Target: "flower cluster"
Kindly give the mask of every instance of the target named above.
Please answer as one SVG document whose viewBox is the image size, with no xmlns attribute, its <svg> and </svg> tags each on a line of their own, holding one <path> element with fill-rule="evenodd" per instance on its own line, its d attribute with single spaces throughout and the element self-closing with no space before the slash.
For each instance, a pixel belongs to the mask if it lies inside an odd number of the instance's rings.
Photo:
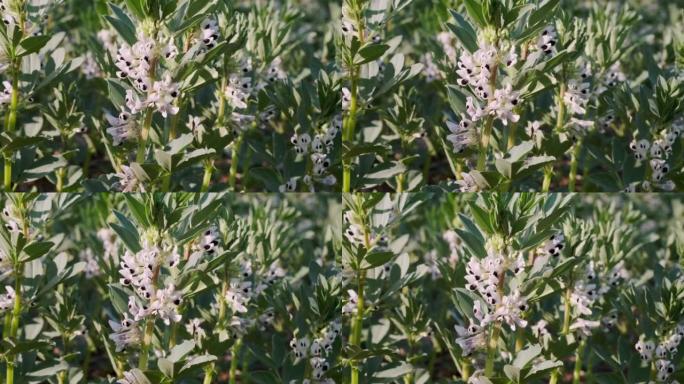
<svg viewBox="0 0 684 384">
<path fill-rule="evenodd" d="M 618 286 L 623 280 L 629 276 L 622 261 L 618 263 L 610 269 L 600 268 L 592 261 L 587 264 L 586 269 L 582 277 L 575 282 L 574 286 L 569 298 L 571 307 L 575 310 L 576 319 L 570 326 L 570 330 L 575 332 L 580 339 L 589 337 L 592 333 L 594 329 L 599 327 L 603 324 L 606 330 L 610 329 L 617 323 L 617 313 L 611 312 L 601 318 L 593 319 L 587 318 L 593 316 L 595 303 L 600 302 L 607 293 L 614 287 Z"/>
<path fill-rule="evenodd" d="M 684 119 L 680 119 L 672 124 L 671 129 L 662 132 L 659 138 L 655 139 L 652 143 L 645 139 L 638 140 L 634 139 L 630 144 L 630 148 L 633 152 L 638 164 L 649 159 L 648 163 L 651 171 L 651 180 L 646 180 L 632 183 L 624 189 L 628 192 L 636 192 L 639 187 L 644 191 L 650 191 L 654 187 L 661 190 L 670 191 L 674 190 L 676 184 L 671 180 L 665 180 L 666 175 L 670 172 L 670 166 L 667 161 L 672 152 L 672 148 L 676 141 L 684 132 Z"/>
<path fill-rule="evenodd" d="M 563 233 L 557 233 L 553 235 L 546 241 L 541 250 L 543 255 L 555 256 L 559 256 L 565 245 L 565 238 Z"/>
<path fill-rule="evenodd" d="M 306 155 L 310 153 L 310 158 L 312 166 L 305 176 L 301 177 L 302 181 L 309 187 L 309 191 L 315 191 L 314 181 L 327 186 L 334 185 L 337 181 L 336 177 L 328 172 L 331 162 L 328 156 L 332 150 L 335 138 L 342 128 L 342 115 L 337 115 L 332 120 L 324 131 L 315 135 L 313 141 L 309 133 L 295 134 L 291 137 L 290 141 L 294 147 L 295 153 L 299 155 Z M 279 187 L 280 192 L 291 192 L 296 190 L 297 183 L 300 178 L 299 176 L 292 177 Z"/>
<path fill-rule="evenodd" d="M 249 313 L 250 309 L 249 305 L 251 301 L 266 291 L 269 286 L 273 286 L 285 276 L 285 270 L 281 268 L 279 262 L 275 261 L 266 268 L 262 268 L 261 273 L 254 273 L 251 261 L 247 260 L 241 263 L 239 277 L 231 279 L 224 296 L 225 302 L 233 313 L 230 324 L 231 331 L 233 338 L 238 338 L 245 334 L 250 327 L 257 325 L 263 330 L 268 326 L 272 325 L 274 318 L 274 313 L 272 309 L 268 308 L 262 313 L 258 315 Z"/>
<path fill-rule="evenodd" d="M 647 340 L 646 335 L 641 335 L 635 346 L 636 351 L 640 354 L 641 359 L 646 362 L 651 362 L 657 372 L 656 377 L 657 381 L 664 382 L 668 380 L 675 370 L 675 366 L 671 361 L 678 352 L 678 347 L 684 336 L 684 325 L 680 324 L 674 329 L 656 345 L 655 341 Z M 675 380 L 670 383 L 675 383 Z"/>
<path fill-rule="evenodd" d="M 324 378 L 325 373 L 329 370 L 330 366 L 326 359 L 326 355 L 332 352 L 333 348 L 333 344 L 341 332 L 342 326 L 338 320 L 332 322 L 321 331 L 320 337 L 314 338 L 311 343 L 307 336 L 299 338 L 294 337 L 290 342 L 290 346 L 296 359 L 298 360 L 308 358 L 312 371 L 312 376 L 317 383 L 328 384 L 334 384 L 333 380 L 329 378 Z"/>
<path fill-rule="evenodd" d="M 507 324 L 513 331 L 518 327 L 523 328 L 527 326 L 527 321 L 523 319 L 525 313 L 529 308 L 526 300 L 517 289 L 507 294 L 503 293 L 502 283 L 507 269 L 516 274 L 523 271 L 525 267 L 525 262 L 522 256 L 508 258 L 490 249 L 487 256 L 480 260 L 472 256 L 466 267 L 466 288 L 471 291 L 476 292 L 481 296 L 482 300 L 476 299 L 473 305 L 473 315 L 475 319 L 470 319 L 470 325 L 467 329 L 456 325 L 456 330 L 459 337 L 456 341 L 461 348 L 465 356 L 484 346 L 486 339 L 486 326 L 495 322 Z"/>
</svg>

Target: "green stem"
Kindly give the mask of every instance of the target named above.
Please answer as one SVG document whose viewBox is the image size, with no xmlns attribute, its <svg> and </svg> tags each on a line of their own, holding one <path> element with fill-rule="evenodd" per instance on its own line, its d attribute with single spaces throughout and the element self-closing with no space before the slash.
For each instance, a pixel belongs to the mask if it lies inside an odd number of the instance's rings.
<svg viewBox="0 0 684 384">
<path fill-rule="evenodd" d="M 493 377 L 494 369 L 494 363 L 496 358 L 498 347 L 498 340 L 500 332 L 500 323 L 494 323 L 490 339 L 487 348 L 487 357 L 485 365 L 485 376 L 489 378 Z"/>
<path fill-rule="evenodd" d="M 239 361 L 238 357 L 241 347 L 242 343 L 242 339 L 238 339 L 232 347 L 231 350 L 231 362 L 229 374 L 229 384 L 236 384 L 237 382 L 236 377 L 237 379 L 237 369 Z"/>
<path fill-rule="evenodd" d="M 18 80 L 19 64 L 16 59 L 13 61 L 14 67 L 12 73 L 12 89 L 10 106 L 5 119 L 5 132 L 11 135 L 14 133 L 16 127 L 18 103 Z M 4 183 L 5 191 L 12 191 L 12 155 L 5 155 L 4 162 Z"/>
<path fill-rule="evenodd" d="M 498 349 L 498 340 L 500 335 L 501 329 L 501 325 L 498 321 L 492 324 L 491 335 L 487 347 L 487 358 L 485 364 L 485 373 L 486 377 L 491 378 L 493 377 L 495 361 L 497 355 Z M 501 277 L 501 278 L 497 285 L 497 289 L 499 297 L 503 297 L 505 280 L 505 275 Z M 497 304 L 498 309 L 499 304 Z"/>
<path fill-rule="evenodd" d="M 56 192 L 62 192 L 63 188 L 65 173 L 65 168 L 60 168 L 60 169 L 56 171 Z"/>
<path fill-rule="evenodd" d="M 23 265 L 21 265 L 15 269 L 16 274 L 15 285 L 15 299 L 13 308 L 9 335 L 9 339 L 16 343 L 16 339 L 19 326 L 20 317 L 22 304 L 21 299 L 21 285 Z M 14 354 L 7 357 L 7 365 L 6 380 L 7 384 L 14 384 L 14 373 L 16 362 L 16 355 Z"/>
<path fill-rule="evenodd" d="M 357 312 L 352 325 L 352 333 L 350 341 L 350 345 L 355 346 L 359 346 L 360 344 L 363 325 L 364 307 L 365 304 L 364 299 L 364 291 L 366 272 L 365 270 L 359 272 L 358 279 L 358 291 Z M 359 371 L 358 361 L 352 361 L 351 384 L 359 384 L 359 377 L 360 369 Z"/>
<path fill-rule="evenodd" d="M 238 166 L 239 154 L 242 145 L 243 137 L 244 133 L 241 132 L 235 140 L 234 143 L 231 154 L 231 162 L 229 178 L 229 186 L 231 191 L 235 191 L 236 183 L 236 178 Z"/>
<path fill-rule="evenodd" d="M 357 81 L 358 69 L 354 67 L 351 71 L 351 97 L 349 113 L 343 125 L 343 141 L 346 146 L 350 148 L 354 139 L 357 119 L 357 98 L 358 86 Z M 343 164 L 343 192 L 350 192 L 351 180 L 351 159 L 346 159 Z"/>
<path fill-rule="evenodd" d="M 12 164 L 10 155 L 6 155 L 4 159 L 4 187 L 6 192 L 12 191 Z"/>
<path fill-rule="evenodd" d="M 203 384 L 211 384 L 213 378 L 215 366 L 214 363 L 207 365 L 204 370 L 205 370 L 205 376 L 203 380 Z"/>
<path fill-rule="evenodd" d="M 542 187 L 542 192 L 549 192 L 552 177 L 553 173 L 553 166 L 551 163 L 550 165 L 546 165 L 544 168 L 544 177 Z"/>
<path fill-rule="evenodd" d="M 549 382 L 549 384 L 557 384 L 559 376 L 560 369 L 557 369 L 552 372 Z"/>
<path fill-rule="evenodd" d="M 580 384 L 583 353 L 586 346 L 586 341 L 581 341 L 575 353 L 575 364 L 573 374 L 573 384 Z"/>
<path fill-rule="evenodd" d="M 571 157 L 570 170 L 568 188 L 569 192 L 575 192 L 577 170 L 578 168 L 578 159 L 580 154 L 582 142 L 578 140 L 573 149 Z"/>
<path fill-rule="evenodd" d="M 136 162 L 140 164 L 144 163 L 146 148 L 148 143 L 149 135 L 149 131 L 151 127 L 154 110 L 150 108 L 147 111 L 139 140 L 139 144 L 136 157 Z"/>
<path fill-rule="evenodd" d="M 507 150 L 510 150 L 515 144 L 515 138 L 517 127 L 517 123 L 511 123 L 508 133 L 507 148 Z"/>
<path fill-rule="evenodd" d="M 154 332 L 154 319 L 148 319 L 145 325 L 145 329 L 140 355 L 139 364 L 138 368 L 143 371 L 147 369 L 148 365 L 149 350 L 151 345 L 152 339 Z"/>
<path fill-rule="evenodd" d="M 477 170 L 480 171 L 484 171 L 486 168 L 486 163 L 490 141 L 493 125 L 493 117 L 488 117 L 483 130 L 481 140 L 480 150 L 478 155 Z"/>
<path fill-rule="evenodd" d="M 202 185 L 200 191 L 203 192 L 207 192 L 209 189 L 209 187 L 211 180 L 213 169 L 213 161 L 207 161 L 204 165 L 204 173 Z"/>
<path fill-rule="evenodd" d="M 564 317 L 563 322 L 562 335 L 566 336 L 569 334 L 569 330 L 571 318 L 571 310 L 572 312 L 570 296 L 571 297 L 572 290 L 568 287 L 566 290 L 564 300 Z"/>
</svg>

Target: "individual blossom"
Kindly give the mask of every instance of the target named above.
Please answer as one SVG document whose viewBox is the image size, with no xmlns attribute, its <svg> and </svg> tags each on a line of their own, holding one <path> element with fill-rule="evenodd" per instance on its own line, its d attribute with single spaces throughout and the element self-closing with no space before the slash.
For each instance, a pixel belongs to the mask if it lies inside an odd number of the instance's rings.
<svg viewBox="0 0 684 384">
<path fill-rule="evenodd" d="M 496 116 L 504 125 L 508 125 L 509 121 L 514 123 L 518 121 L 520 117 L 518 114 L 514 113 L 513 109 L 517 106 L 520 101 L 518 92 L 512 90 L 512 86 L 508 83 L 504 89 L 499 89 L 495 90 L 493 99 L 487 106 L 487 110 L 492 115 Z"/>
<path fill-rule="evenodd" d="M 292 192 L 296 191 L 297 187 L 297 182 L 299 179 L 299 177 L 295 176 L 286 181 L 285 183 L 279 186 L 279 190 L 281 193 L 284 192 Z"/>
<path fill-rule="evenodd" d="M 536 338 L 541 339 L 551 336 L 547 328 L 548 322 L 542 319 L 535 324 L 531 326 L 532 333 Z"/>
<path fill-rule="evenodd" d="M 484 190 L 486 190 L 489 186 L 483 178 L 477 176 L 473 173 L 469 172 L 462 172 L 461 175 L 462 179 L 455 182 L 456 187 L 459 192 L 478 192 Z"/>
<path fill-rule="evenodd" d="M 515 290 L 512 294 L 504 296 L 501 301 L 501 305 L 497 307 L 492 317 L 497 321 L 505 322 L 514 332 L 518 326 L 519 327 L 523 328 L 527 326 L 527 321 L 522 318 L 522 314 L 529 308 L 525 299 L 526 298 L 521 297 L 519 290 Z"/>
<path fill-rule="evenodd" d="M 110 127 L 105 130 L 112 138 L 114 146 L 118 146 L 123 142 L 137 137 L 138 133 L 137 124 L 128 112 L 121 112 L 117 117 L 107 114 L 105 117 Z"/>
<path fill-rule="evenodd" d="M 557 35 L 555 29 L 551 26 L 547 26 L 549 27 L 544 28 L 542 32 L 540 37 L 538 38 L 536 47 L 543 52 L 548 55 L 554 54 L 556 50 L 557 40 Z"/>
<path fill-rule="evenodd" d="M 593 329 L 597 328 L 602 324 L 598 321 L 588 320 L 579 318 L 569 326 L 570 331 L 574 331 L 580 338 L 586 338 L 591 336 Z"/>
<path fill-rule="evenodd" d="M 0 105 L 7 105 L 10 103 L 12 91 L 13 88 L 11 83 L 8 81 L 3 81 L 3 89 L 1 93 L 0 91 Z"/>
<path fill-rule="evenodd" d="M 449 229 L 443 233 L 442 238 L 447 242 L 450 252 L 449 261 L 452 266 L 455 266 L 459 259 L 459 253 L 461 240 L 455 230 Z"/>
<path fill-rule="evenodd" d="M 437 250 L 432 250 L 424 255 L 424 264 L 427 268 L 427 269 L 431 276 L 432 280 L 438 280 L 441 276 L 441 272 L 437 260 Z"/>
<path fill-rule="evenodd" d="M 251 298 L 252 288 L 252 282 L 246 281 L 241 281 L 237 279 L 231 279 L 229 287 L 225 295 L 226 301 L 229 306 L 234 312 L 245 313 L 248 311 L 246 306 L 249 302 Z"/>
<path fill-rule="evenodd" d="M 136 370 L 127 371 L 123 372 L 123 378 L 117 380 L 117 384 L 150 384 L 150 382 L 144 375 L 140 370 L 134 369 Z"/>
<path fill-rule="evenodd" d="M 547 240 L 542 248 L 542 254 L 553 256 L 558 256 L 564 247 L 565 243 L 565 239 L 563 233 L 554 234 Z"/>
<path fill-rule="evenodd" d="M 344 87 L 342 89 L 342 109 L 343 111 L 347 111 L 350 109 L 352 96 L 350 91 L 348 88 Z"/>
<path fill-rule="evenodd" d="M 347 291 L 349 298 L 347 302 L 342 308 L 342 314 L 345 315 L 354 315 L 357 313 L 358 297 L 357 292 L 351 289 Z"/>
<path fill-rule="evenodd" d="M 428 53 L 422 56 L 421 62 L 423 63 L 423 73 L 426 78 L 426 82 L 430 83 L 436 80 L 439 80 L 443 77 L 439 69 L 435 64 L 433 60 L 433 57 L 431 53 Z"/>
<path fill-rule="evenodd" d="M 216 250 L 219 245 L 219 235 L 217 227 L 212 226 L 204 231 L 200 239 L 200 243 L 199 245 L 202 250 L 208 254 L 213 254 Z"/>
<path fill-rule="evenodd" d="M 174 284 L 168 284 L 164 289 L 157 289 L 149 304 L 149 312 L 162 320 L 166 325 L 170 325 L 172 323 L 170 322 L 179 323 L 182 317 L 178 311 L 179 304 L 180 306 L 182 294 L 176 290 Z"/>
<path fill-rule="evenodd" d="M 144 192 L 145 188 L 144 186 L 137 177 L 135 173 L 131 167 L 125 165 L 121 165 L 121 172 L 114 175 L 118 180 L 113 186 L 121 192 L 127 193 L 139 191 Z"/>
<path fill-rule="evenodd" d="M 590 85 L 588 82 L 582 82 L 572 79 L 568 83 L 563 96 L 563 100 L 570 114 L 577 114 L 582 115 L 586 113 L 586 106 L 589 100 L 590 93 L 589 89 Z"/>
<path fill-rule="evenodd" d="M 140 344 L 142 340 L 142 333 L 136 321 L 129 318 L 127 314 L 126 314 L 123 320 L 119 323 L 110 320 L 109 324 L 113 331 L 114 332 L 108 336 L 115 344 L 116 350 L 118 353 L 131 346 L 136 346 Z"/>
<path fill-rule="evenodd" d="M 458 336 L 456 342 L 462 350 L 462 356 L 470 356 L 475 350 L 483 349 L 486 345 L 487 339 L 486 330 L 485 313 L 479 301 L 475 301 L 473 308 L 473 313 L 475 320 L 471 319 L 468 328 L 465 328 L 455 324 L 455 330 Z"/>
<path fill-rule="evenodd" d="M 152 90 L 148 97 L 148 102 L 154 105 L 164 118 L 166 118 L 170 115 L 174 115 L 178 113 L 179 107 L 174 105 L 175 101 L 179 95 L 179 88 L 178 84 L 172 82 L 171 75 L 167 72 L 161 81 L 156 81 L 153 85 Z"/>
<path fill-rule="evenodd" d="M 0 296 L 0 314 L 13 308 L 15 302 L 16 294 L 15 290 L 10 286 L 5 286 L 5 293 Z"/>
<path fill-rule="evenodd" d="M 197 341 L 201 341 L 207 337 L 207 334 L 202 327 L 203 320 L 197 317 L 192 319 L 185 324 L 185 330 Z"/>
<path fill-rule="evenodd" d="M 251 78 L 247 77 L 243 77 L 241 78 L 236 75 L 231 75 L 225 90 L 225 95 L 229 104 L 231 104 L 234 108 L 243 109 L 247 108 L 247 100 L 251 93 L 252 86 L 251 85 Z"/>
<path fill-rule="evenodd" d="M 86 248 L 79 253 L 79 259 L 85 262 L 84 272 L 87 279 L 91 279 L 102 274 L 100 267 L 98 260 L 95 257 L 93 252 L 91 248 Z"/>
<path fill-rule="evenodd" d="M 450 121 L 446 122 L 448 128 L 451 133 L 445 138 L 452 143 L 454 152 L 457 153 L 462 153 L 466 148 L 478 145 L 479 141 L 479 135 L 472 122 L 464 118 L 458 125 Z"/>
<path fill-rule="evenodd" d="M 218 26 L 217 20 L 207 18 L 202 22 L 201 27 L 201 42 L 206 49 L 210 49 L 214 48 L 220 36 L 220 32 Z"/>
</svg>

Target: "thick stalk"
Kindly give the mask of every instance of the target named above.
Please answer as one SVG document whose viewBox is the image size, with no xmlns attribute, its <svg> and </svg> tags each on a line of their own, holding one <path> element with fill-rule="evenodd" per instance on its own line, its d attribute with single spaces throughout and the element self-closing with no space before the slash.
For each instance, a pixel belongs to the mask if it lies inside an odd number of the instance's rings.
<svg viewBox="0 0 684 384">
<path fill-rule="evenodd" d="M 581 341 L 575 353 L 575 364 L 573 374 L 573 384 L 580 384 L 583 355 L 586 345 L 586 341 Z"/>
<path fill-rule="evenodd" d="M 494 116 L 489 116 L 486 121 L 482 134 L 481 138 L 480 149 L 478 157 L 477 168 L 478 171 L 484 171 L 486 167 L 486 162 L 490 143 L 494 120 Z M 489 87 L 489 92 L 490 97 L 493 97 L 496 87 L 496 83 L 498 67 L 497 65 L 494 65 L 491 70 L 491 73 Z M 494 45 L 498 45 L 498 43 Z"/>
<path fill-rule="evenodd" d="M 153 122 L 154 109 L 148 107 L 145 118 L 141 133 L 139 140 L 139 144 L 136 156 L 136 162 L 140 164 L 144 162 L 146 149 L 148 143 L 149 135 L 149 131 L 151 128 L 152 120 Z M 150 61 L 150 69 L 149 73 L 150 83 L 153 83 L 155 81 L 156 63 L 156 59 L 152 58 Z"/>
<path fill-rule="evenodd" d="M 148 319 L 145 325 L 145 330 L 141 347 L 141 350 L 138 368 L 142 370 L 146 370 L 148 366 L 148 357 L 154 331 L 154 319 Z"/>
<path fill-rule="evenodd" d="M 483 129 L 478 157 L 477 168 L 478 171 L 484 171 L 486 167 L 486 163 L 488 151 L 493 124 L 494 119 L 490 115 L 487 120 Z"/>
<path fill-rule="evenodd" d="M 232 347 L 231 350 L 231 362 L 229 374 L 229 384 L 237 384 L 237 369 L 239 361 L 238 357 L 241 347 L 242 343 L 242 339 L 238 339 Z"/>
<path fill-rule="evenodd" d="M 15 285 L 15 299 L 12 313 L 12 317 L 10 327 L 9 339 L 16 341 L 22 305 L 21 298 L 22 291 L 21 290 L 22 271 L 23 266 L 21 266 L 15 270 L 16 274 Z M 7 363 L 6 380 L 7 384 L 14 384 L 14 373 L 16 362 L 16 355 L 14 354 L 8 356 Z"/>
<path fill-rule="evenodd" d="M 351 72 L 351 98 L 349 112 L 347 117 L 343 126 L 343 142 L 350 148 L 355 135 L 355 131 L 357 116 L 357 96 L 358 86 L 357 81 L 358 72 L 356 68 L 352 68 Z M 343 162 L 343 192 L 350 192 L 351 178 L 351 165 L 352 159 L 348 158 Z"/>
<path fill-rule="evenodd" d="M 489 378 L 493 377 L 494 369 L 494 363 L 497 355 L 498 349 L 498 340 L 500 335 L 501 329 L 501 324 L 498 322 L 493 322 L 491 333 L 487 347 L 487 358 L 485 364 L 485 375 Z M 498 283 L 497 288 L 498 293 L 499 297 L 503 297 L 504 284 L 505 280 L 505 276 L 503 274 L 502 277 Z M 497 303 L 497 308 L 499 305 Z"/>
<path fill-rule="evenodd" d="M 561 334 L 565 336 L 569 335 L 569 330 L 571 319 L 571 311 L 572 311 L 570 299 L 571 292 L 572 292 L 570 288 L 567 288 L 564 295 L 564 313 L 562 329 Z M 557 384 L 558 380 L 562 368 L 559 368 L 553 371 L 549 383 L 552 384 Z"/>
<path fill-rule="evenodd" d="M 553 174 L 553 166 L 552 164 L 550 165 L 546 165 L 544 168 L 544 177 L 542 187 L 542 192 L 549 192 L 551 181 Z"/>
<path fill-rule="evenodd" d="M 203 380 L 203 384 L 211 384 L 212 382 L 214 371 L 214 365 L 213 363 L 208 365 L 205 368 L 205 376 Z"/>
<path fill-rule="evenodd" d="M 149 131 L 151 127 L 154 112 L 152 108 L 148 108 L 145 118 L 141 133 L 139 140 L 139 144 L 136 156 L 136 163 L 143 163 L 145 159 L 145 154 L 149 136 Z"/>
<path fill-rule="evenodd" d="M 211 180 L 213 169 L 213 161 L 206 161 L 204 165 L 204 174 L 202 184 L 200 191 L 202 192 L 206 192 L 208 191 Z"/>
<path fill-rule="evenodd" d="M 350 341 L 350 345 L 359 347 L 361 339 L 361 332 L 363 327 L 364 305 L 365 305 L 364 298 L 365 275 L 366 275 L 365 271 L 360 271 L 358 277 L 358 291 L 357 312 L 352 325 L 352 335 Z M 359 370 L 358 361 L 353 361 L 351 369 L 351 384 L 359 384 Z"/>
<path fill-rule="evenodd" d="M 14 65 L 12 83 L 12 89 L 10 107 L 7 113 L 5 121 L 5 131 L 10 135 L 14 133 L 16 127 L 18 103 L 18 70 L 19 72 L 18 64 L 15 59 Z M 11 154 L 6 154 L 4 160 L 4 183 L 5 191 L 10 192 L 12 189 L 12 161 Z"/>
<path fill-rule="evenodd" d="M 582 142 L 579 140 L 575 144 L 571 156 L 570 171 L 569 178 L 568 189 L 571 193 L 575 191 L 577 171 L 578 167 L 578 159 L 580 154 Z"/>
<path fill-rule="evenodd" d="M 242 145 L 243 137 L 244 133 L 241 132 L 236 139 L 233 146 L 231 153 L 231 163 L 229 177 L 229 185 L 231 191 L 235 191 L 236 183 L 236 178 L 238 166 L 239 154 Z"/>
<path fill-rule="evenodd" d="M 562 335 L 566 336 L 569 334 L 569 330 L 571 318 L 571 311 L 572 311 L 570 298 L 572 291 L 570 288 L 567 288 L 565 293 L 564 302 L 564 317 L 563 322 Z"/>
</svg>

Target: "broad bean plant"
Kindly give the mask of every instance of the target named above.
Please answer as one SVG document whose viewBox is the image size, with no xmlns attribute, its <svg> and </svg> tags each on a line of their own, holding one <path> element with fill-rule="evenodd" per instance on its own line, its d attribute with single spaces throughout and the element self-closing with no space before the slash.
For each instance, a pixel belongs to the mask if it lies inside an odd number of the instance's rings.
<svg viewBox="0 0 684 384">
<path fill-rule="evenodd" d="M 1 352 L 3 383 L 98 383 L 247 382 L 286 382 L 316 377 L 323 380 L 335 367 L 334 357 L 324 361 L 324 355 L 336 356 L 340 348 L 341 308 L 337 295 L 339 280 L 334 265 L 341 218 L 341 204 L 330 196 L 315 195 L 287 198 L 283 195 L 239 197 L 221 194 L 102 194 L 92 199 L 76 194 L 3 195 L 3 225 L 0 229 L 0 312 L 3 320 Z M 318 364 L 312 368 L 307 357 L 291 355 L 289 345 L 293 337 L 310 340 L 317 347 Z"/>
<path fill-rule="evenodd" d="M 637 192 L 681 190 L 682 158 L 680 139 L 683 128 L 682 50 L 684 39 L 680 26 L 684 16 L 678 3 L 658 0 L 647 4 L 639 1 L 484 0 L 440 1 L 344 1 L 342 10 L 343 62 L 347 76 L 343 92 L 345 169 L 350 168 L 351 185 L 343 184 L 343 191 L 368 190 L 418 191 L 430 185 L 450 191 L 620 191 Z"/>
<path fill-rule="evenodd" d="M 5 119 L 2 143 L 5 191 L 123 192 L 232 190 L 237 191 L 300 191 L 335 190 L 340 181 L 341 138 L 340 81 L 334 69 L 335 47 L 329 5 L 318 1 L 297 2 L 173 0 L 91 1 L 85 8 L 82 2 L 73 0 L 3 0 L 0 4 L 2 18 L 0 66 L 2 84 L 0 106 Z"/>
<path fill-rule="evenodd" d="M 597 383 L 610 382 L 681 383 L 681 356 L 677 353 L 684 326 L 681 307 L 682 273 L 678 258 L 683 246 L 680 226 L 681 198 L 629 197 L 622 195 L 536 194 L 532 193 L 460 194 L 421 193 L 389 195 L 371 193 L 345 198 L 344 246 L 342 256 L 344 303 L 342 312 L 350 324 L 345 382 L 466 383 Z"/>
</svg>

